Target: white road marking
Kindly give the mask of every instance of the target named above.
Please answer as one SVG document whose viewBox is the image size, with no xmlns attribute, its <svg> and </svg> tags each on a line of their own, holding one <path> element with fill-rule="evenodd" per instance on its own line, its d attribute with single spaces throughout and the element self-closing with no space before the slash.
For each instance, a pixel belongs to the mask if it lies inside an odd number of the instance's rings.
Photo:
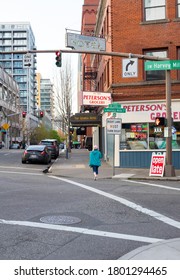
<svg viewBox="0 0 180 280">
<path fill-rule="evenodd" d="M 78 183 L 68 179 L 56 177 L 57 176 L 49 176 L 49 177 L 54 179 L 63 181 L 68 183 L 74 185 L 78 186 L 87 190 L 98 194 L 108 198 L 119 202 L 124 205 L 133 209 L 137 211 L 150 216 L 164 223 L 172 226 L 176 228 L 180 229 L 180 222 L 177 221 L 163 215 L 157 212 L 141 206 L 137 204 L 120 197 L 119 197 L 94 188 L 80 183 Z"/>
<path fill-rule="evenodd" d="M 25 221 L 8 221 L 1 219 L 0 222 L 1 224 L 18 225 L 31 227 L 51 229 L 53 230 L 70 231 L 84 234 L 100 236 L 115 238 L 130 240 L 151 243 L 162 241 L 162 239 L 151 238 L 147 237 L 131 235 L 110 232 L 94 230 L 91 230 L 84 228 L 73 227 L 57 225 L 44 224 Z M 159 213 L 143 207 L 139 205 L 127 200 L 94 188 L 80 183 L 75 182 L 71 180 L 54 176 L 47 176 L 50 178 L 63 181 L 73 185 L 75 185 L 98 194 L 119 202 L 126 206 L 131 208 L 142 213 L 150 216 L 154 218 L 179 229 L 180 229 L 180 222 L 174 220 L 163 215 Z M 44 176 L 43 174 L 34 173 L 30 173 L 5 171 L 0 171 L 1 173 L 5 173 L 33 175 Z M 160 186 L 156 184 L 144 183 L 146 184 L 171 189 L 178 190 L 180 189 L 164 186 Z M 130 181 L 135 183 L 138 181 Z M 137 182 L 142 184 L 145 182 Z M 128 182 L 130 180 L 123 180 Z"/>
<path fill-rule="evenodd" d="M 153 186 L 160 188 L 162 188 L 172 190 L 180 191 L 180 188 L 176 188 L 163 185 L 156 184 L 152 183 L 143 182 L 139 181 L 133 181 L 132 179 L 131 183 L 139 184 Z M 124 180 L 122 181 L 131 182 L 128 180 Z"/>
<path fill-rule="evenodd" d="M 133 176 L 136 174 L 132 174 L 123 173 L 113 176 L 113 178 L 128 178 Z"/>
<path fill-rule="evenodd" d="M 11 174 L 15 174 L 28 175 L 33 175 L 34 176 L 35 175 L 40 176 L 44 176 L 44 174 L 38 173 L 32 173 L 28 172 L 30 173 L 26 172 L 21 172 L 7 171 L 0 171 L 0 173 L 1 173 L 5 174 L 3 173 Z"/>
<path fill-rule="evenodd" d="M 140 236 L 130 235 L 117 233 L 104 231 L 94 230 L 89 229 L 85 228 L 73 227 L 68 226 L 56 225 L 43 223 L 24 221 L 13 221 L 0 219 L 0 224 L 15 225 L 30 227 L 46 229 L 52 230 L 65 231 L 83 234 L 87 235 L 91 235 L 105 237 L 120 239 L 130 240 L 148 243 L 153 243 L 161 241 L 163 241 L 163 239 L 159 239 L 146 237 Z"/>
<path fill-rule="evenodd" d="M 5 169 L 9 169 L 7 170 L 12 169 L 17 169 L 15 170 L 20 169 L 30 170 L 41 171 L 41 169 L 33 168 L 20 167 L 16 166 L 0 166 L 0 168 Z"/>
</svg>

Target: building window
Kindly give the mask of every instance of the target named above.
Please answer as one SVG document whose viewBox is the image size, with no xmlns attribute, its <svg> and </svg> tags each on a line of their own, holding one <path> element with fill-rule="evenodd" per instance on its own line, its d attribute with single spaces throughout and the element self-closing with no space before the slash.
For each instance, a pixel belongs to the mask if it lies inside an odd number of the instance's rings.
<svg viewBox="0 0 180 280">
<path fill-rule="evenodd" d="M 122 124 L 122 131 L 121 136 L 120 149 L 123 150 L 143 150 L 148 148 L 148 125 L 147 123 L 135 124 L 137 123 L 133 123 L 129 124 Z"/>
<path fill-rule="evenodd" d="M 180 17 L 180 0 L 177 0 L 177 17 Z"/>
<path fill-rule="evenodd" d="M 164 126 L 160 127 L 159 127 L 158 131 L 156 128 L 155 123 L 132 123 L 130 124 L 122 124 L 121 136 L 120 145 L 120 150 L 162 150 L 166 149 L 166 139 L 164 136 Z M 172 146 L 173 150 L 180 149 L 180 123 L 178 122 L 173 122 L 172 129 Z"/>
<path fill-rule="evenodd" d="M 144 19 L 145 21 L 158 20 L 165 19 L 166 17 L 166 12 L 165 14 L 166 7 L 165 0 L 144 0 Z"/>
<path fill-rule="evenodd" d="M 153 71 L 155 70 L 151 71 L 147 71 L 145 72 L 146 78 L 147 81 L 158 80 L 165 80 L 165 72 L 164 70 L 160 71 L 162 70 Z M 145 55 L 151 56 L 162 57 L 166 58 L 167 56 L 167 52 L 166 50 L 152 51 L 154 50 L 145 52 Z"/>
</svg>

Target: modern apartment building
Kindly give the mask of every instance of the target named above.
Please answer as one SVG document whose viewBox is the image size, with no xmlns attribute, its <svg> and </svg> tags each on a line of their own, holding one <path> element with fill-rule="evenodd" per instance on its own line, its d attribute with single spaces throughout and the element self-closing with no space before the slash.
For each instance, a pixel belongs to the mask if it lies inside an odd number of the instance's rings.
<svg viewBox="0 0 180 280">
<path fill-rule="evenodd" d="M 54 115 L 54 96 L 53 85 L 50 79 L 45 79 L 41 78 L 40 83 L 40 105 L 41 109 L 47 112 L 52 118 Z"/>
<path fill-rule="evenodd" d="M 30 115 L 34 115 L 36 108 L 36 81 L 35 77 L 36 63 L 36 54 L 32 54 L 31 66 L 24 66 L 23 60 L 24 54 L 22 54 L 23 51 L 27 52 L 35 49 L 35 38 L 31 26 L 29 22 L 0 22 L 0 51 L 3 51 L 0 55 L 0 64 L 14 79 L 18 83 L 19 87 L 20 107 Z"/>
<path fill-rule="evenodd" d="M 37 97 L 36 95 L 37 103 L 37 116 L 40 117 L 40 112 L 43 112 L 43 118 L 40 118 L 43 123 L 48 129 L 52 129 L 54 117 L 55 110 L 54 105 L 54 94 L 53 85 L 50 79 L 44 79 L 42 78 L 40 73 L 37 73 L 36 75 L 37 87 Z"/>
<path fill-rule="evenodd" d="M 170 60 L 180 61 L 180 0 L 139 0 L 135 1 L 119 0 L 99 0 L 94 29 L 94 36 L 106 38 L 106 52 L 113 52 L 124 53 L 128 56 L 118 56 L 86 55 L 86 60 L 82 60 L 82 69 L 86 69 L 87 66 L 96 70 L 97 75 L 92 77 L 93 81 L 89 82 L 92 86 L 88 90 L 99 92 L 110 92 L 112 97 L 112 102 L 116 102 L 126 109 L 126 113 L 116 114 L 116 117 L 122 119 L 122 128 L 121 135 L 115 138 L 115 165 L 122 167 L 149 167 L 152 152 L 164 152 L 166 148 L 166 138 L 164 134 L 164 127 L 162 126 L 158 132 L 154 129 L 156 117 L 166 117 L 166 73 L 163 69 L 145 70 L 145 60 L 142 56 L 155 56 L 165 60 L 167 57 Z M 171 91 L 172 113 L 173 122 L 172 127 L 172 137 L 173 163 L 176 168 L 180 168 L 180 78 L 180 70 L 176 68 L 170 71 L 171 81 Z M 102 115 L 102 140 L 102 145 L 105 158 L 113 159 L 113 135 L 107 135 L 106 130 L 106 121 L 108 117 L 112 117 L 112 113 L 104 113 L 103 108 L 98 108 L 102 111 L 97 110 L 97 113 Z M 85 21 L 85 13 L 83 10 L 82 19 L 82 26 L 86 26 Z M 93 4 L 91 0 L 85 0 L 84 4 Z M 136 60 L 134 54 L 139 54 L 140 58 Z M 97 137 L 95 128 L 93 137 Z M 85 81 L 85 72 L 82 77 Z M 82 85 L 86 86 L 86 80 Z M 92 12 L 92 18 L 95 18 Z"/>
<path fill-rule="evenodd" d="M 0 143 L 1 145 L 2 141 L 5 143 L 5 147 L 9 147 L 9 146 L 12 142 L 13 141 L 19 141 L 19 143 L 22 139 L 22 119 L 19 101 L 19 91 L 18 84 L 13 80 L 12 76 L 7 73 L 4 69 L 0 67 Z"/>
</svg>

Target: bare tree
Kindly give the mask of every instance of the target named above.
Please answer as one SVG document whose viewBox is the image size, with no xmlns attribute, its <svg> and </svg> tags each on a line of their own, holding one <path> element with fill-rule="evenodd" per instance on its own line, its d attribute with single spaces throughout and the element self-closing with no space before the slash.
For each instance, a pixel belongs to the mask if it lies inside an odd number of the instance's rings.
<svg viewBox="0 0 180 280">
<path fill-rule="evenodd" d="M 70 61 L 65 61 L 62 68 L 60 69 L 59 74 L 57 77 L 57 81 L 55 87 L 56 95 L 56 99 L 55 101 L 57 114 L 56 119 L 59 123 L 62 130 L 67 136 L 67 141 L 68 149 L 70 152 L 71 144 L 70 123 L 70 117 L 72 114 L 72 72 L 71 68 Z"/>
</svg>

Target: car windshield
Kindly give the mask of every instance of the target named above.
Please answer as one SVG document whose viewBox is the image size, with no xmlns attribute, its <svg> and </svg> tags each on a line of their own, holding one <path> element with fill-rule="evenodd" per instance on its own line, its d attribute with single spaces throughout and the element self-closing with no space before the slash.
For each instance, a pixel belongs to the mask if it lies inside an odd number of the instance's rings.
<svg viewBox="0 0 180 280">
<path fill-rule="evenodd" d="M 43 151 L 45 147 L 44 145 L 38 145 L 36 146 L 29 146 L 27 149 L 27 151 Z"/>
<path fill-rule="evenodd" d="M 42 141 L 43 144 L 49 146 L 54 145 L 54 142 L 52 142 Z"/>
</svg>

